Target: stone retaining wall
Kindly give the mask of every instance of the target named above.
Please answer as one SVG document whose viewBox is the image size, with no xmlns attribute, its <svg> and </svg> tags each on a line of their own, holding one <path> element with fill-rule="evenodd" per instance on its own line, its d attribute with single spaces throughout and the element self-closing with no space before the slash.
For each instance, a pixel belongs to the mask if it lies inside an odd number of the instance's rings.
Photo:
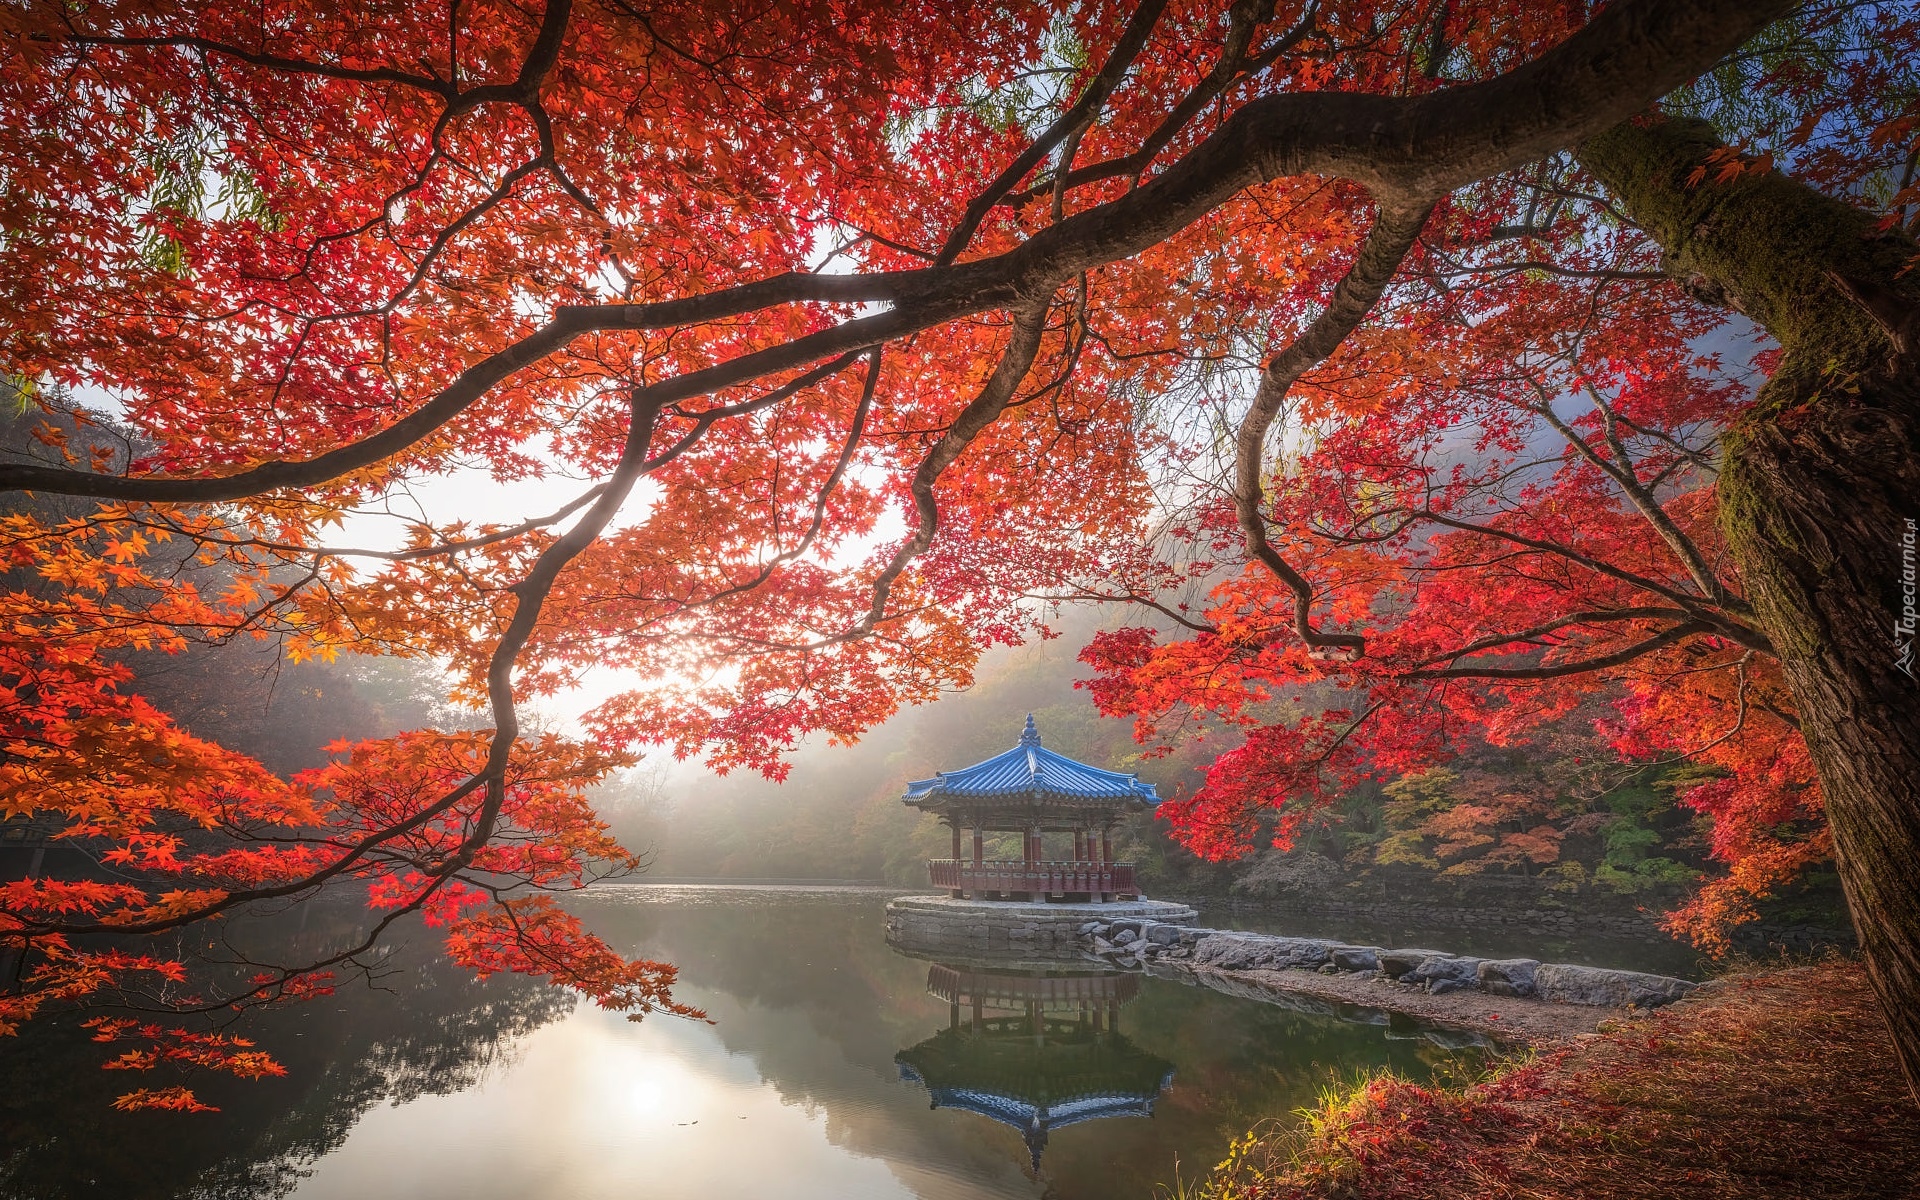
<svg viewBox="0 0 1920 1200">
<path fill-rule="evenodd" d="M 888 943 L 916 953 L 930 955 L 1084 958 L 1085 948 L 1079 929 L 1086 923 L 1132 918 L 1173 927 L 1196 918 L 1198 913 L 1187 905 L 1155 901 L 1068 904 L 978 901 L 932 896 L 902 896 L 887 904 L 886 933 Z"/>
</svg>

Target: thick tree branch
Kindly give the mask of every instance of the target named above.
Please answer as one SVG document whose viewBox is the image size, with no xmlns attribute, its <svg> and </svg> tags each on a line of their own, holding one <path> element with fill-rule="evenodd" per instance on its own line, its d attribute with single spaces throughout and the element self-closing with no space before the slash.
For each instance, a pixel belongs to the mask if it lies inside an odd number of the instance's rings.
<svg viewBox="0 0 1920 1200">
<path fill-rule="evenodd" d="M 1535 272 L 1567 278 L 1641 282 L 1670 281 L 1671 276 L 1662 271 L 1569 268 L 1543 260 L 1526 260 L 1522 261 L 1453 266 L 1441 273 L 1449 276 Z"/>
<path fill-rule="evenodd" d="M 355 68 L 323 63 L 256 50 L 200 36 L 100 36 L 76 30 L 65 41 L 78 46 L 131 49 L 188 49 L 283 73 L 370 84 L 389 84 L 437 95 L 451 101 L 459 95 L 452 83 L 427 76 L 386 68 Z"/>
<path fill-rule="evenodd" d="M 920 462 L 909 484 L 917 518 L 915 528 L 875 579 L 869 611 L 851 630 L 802 649 L 814 649 L 868 635 L 885 619 L 888 600 L 897 581 L 911 562 L 930 547 L 938 526 L 938 509 L 933 490 L 941 475 L 1005 409 L 1034 363 L 1046 325 L 1046 304 L 1036 302 L 1015 315 L 1011 340 L 981 392 L 964 408 Z"/>
<path fill-rule="evenodd" d="M 250 902 L 299 894 L 351 869 L 374 850 L 448 812 L 478 789 L 484 796 L 465 838 L 437 865 L 425 873 L 438 882 L 471 865 L 474 856 L 491 838 L 505 802 L 507 769 L 520 726 L 512 691 L 512 671 L 533 630 L 545 600 L 562 568 L 594 542 L 650 468 L 647 451 L 663 401 L 641 388 L 633 392 L 629 430 L 620 460 L 611 476 L 600 486 L 595 503 L 578 523 L 545 548 L 513 590 L 518 604 L 490 657 L 487 682 L 495 731 L 486 761 L 478 771 L 435 803 L 390 826 L 366 834 L 339 859 L 305 877 L 272 887 L 234 892 L 194 910 L 151 921 L 116 924 L 104 922 L 68 926 L 55 922 L 26 922 L 28 934 L 113 932 L 142 933 L 177 927 Z"/>
<path fill-rule="evenodd" d="M 981 223 L 1013 185 L 1021 181 L 1062 139 L 1077 139 L 1077 133 L 1098 116 L 1099 111 L 1146 44 L 1165 6 L 1165 0 L 1145 0 L 1134 13 L 1107 59 L 1072 106 L 1058 117 L 1023 153 L 1015 158 L 971 203 L 933 261 L 936 268 L 950 264 L 965 250 Z M 1061 170 L 1066 170 L 1071 163 L 1063 163 Z"/>
<path fill-rule="evenodd" d="M 479 774 L 485 781 L 486 795 L 467 838 L 435 873 L 448 873 L 471 865 L 474 855 L 491 837 L 505 801 L 507 765 L 520 728 L 512 688 L 512 673 L 520 653 L 533 632 L 546 598 L 564 567 L 595 541 L 622 506 L 636 484 L 648 473 L 647 452 L 658 417 L 666 402 L 647 388 L 636 388 L 631 401 L 628 434 L 619 460 L 596 502 L 578 522 L 542 551 L 523 579 L 512 589 L 517 600 L 513 616 L 493 649 L 487 675 L 488 696 L 495 729 L 487 760 Z"/>
<path fill-rule="evenodd" d="M 1478 534 L 1562 558 L 1630 586 L 1664 597 L 1682 608 L 1696 620 L 1710 625 L 1715 633 L 1749 648 L 1771 655 L 1776 654 L 1773 645 L 1763 633 L 1703 604 L 1701 598 L 1641 575 L 1636 574 L 1558 543 L 1495 527 L 1464 521 L 1430 509 L 1417 513 L 1421 518 L 1460 531 Z"/>
<path fill-rule="evenodd" d="M 1271 4 L 1248 0 L 1239 0 L 1231 10 L 1229 27 L 1221 54 L 1208 74 L 1185 95 L 1133 153 L 1075 169 L 1063 161 L 1053 182 L 1011 194 L 1000 202 L 1017 208 L 1050 190 L 1057 196 L 1089 183 L 1116 177 L 1138 178 L 1189 122 L 1231 83 L 1245 64 L 1247 51 L 1259 23 L 1271 16 Z M 1311 5 L 1299 23 L 1263 54 L 1268 62 L 1287 52 L 1314 29 L 1315 10 Z"/>
<path fill-rule="evenodd" d="M 1485 651 L 1536 639 L 1576 625 L 1609 623 L 1621 621 L 1656 619 L 1683 620 L 1689 616 L 1683 609 L 1649 606 L 1577 612 L 1564 615 L 1524 630 L 1486 637 L 1416 664 L 1416 668 L 1425 668 Z"/>
<path fill-rule="evenodd" d="M 695 297 L 644 305 L 562 306 L 551 321 L 458 376 L 413 412 L 368 438 L 306 461 L 269 463 L 217 478 L 121 478 L 44 467 L 0 466 L 0 488 L 131 500 L 207 502 L 237 499 L 280 488 L 315 486 L 402 452 L 444 425 L 511 375 L 589 331 L 668 327 L 809 300 L 852 302 L 892 301 L 895 308 L 681 377 L 670 399 L 689 397 L 876 344 L 1050 291 L 1069 278 L 1156 245 L 1247 187 L 1285 176 L 1316 173 L 1343 175 L 1368 187 L 1385 207 L 1420 206 L 1458 186 L 1526 163 L 1618 122 L 1687 79 L 1791 6 L 1789 0 L 1620 0 L 1560 46 L 1499 79 L 1412 98 L 1323 92 L 1285 94 L 1249 101 L 1200 145 L 1147 184 L 1108 204 L 1068 217 L 1003 255 L 949 266 L 860 276 L 783 276 Z"/>
<path fill-rule="evenodd" d="M 1293 625 L 1296 633 L 1312 650 L 1341 650 L 1356 658 L 1365 651 L 1365 638 L 1359 635 L 1321 632 L 1311 622 L 1314 593 L 1311 583 L 1273 548 L 1268 539 L 1264 507 L 1267 434 L 1290 389 L 1303 374 L 1326 359 L 1364 319 L 1383 292 L 1433 210 L 1431 203 L 1400 209 L 1382 209 L 1349 271 L 1338 283 L 1324 310 L 1296 340 L 1268 362 L 1249 410 L 1236 433 L 1234 494 L 1237 517 L 1248 553 L 1288 587 L 1295 599 Z"/>
<path fill-rule="evenodd" d="M 1717 633 L 1712 626 L 1704 622 L 1695 621 L 1681 624 L 1613 653 L 1588 659 L 1530 667 L 1501 668 L 1481 667 L 1454 667 L 1407 672 L 1406 678 L 1461 678 L 1535 680 L 1561 677 L 1606 669 L 1621 665 L 1697 635 Z"/>
</svg>

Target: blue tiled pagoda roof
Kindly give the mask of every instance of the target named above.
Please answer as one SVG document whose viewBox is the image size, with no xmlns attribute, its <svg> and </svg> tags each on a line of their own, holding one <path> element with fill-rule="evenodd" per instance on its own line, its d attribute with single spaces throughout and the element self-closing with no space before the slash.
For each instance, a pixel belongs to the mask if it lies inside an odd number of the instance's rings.
<svg viewBox="0 0 1920 1200">
<path fill-rule="evenodd" d="M 953 1027 L 895 1055 L 901 1080 L 926 1086 L 934 1107 L 970 1111 L 1021 1130 L 1036 1169 L 1051 1131 L 1086 1121 L 1126 1116 L 1152 1117 L 1157 1097 L 1173 1084 L 1174 1065 L 1143 1050 L 1121 1035 L 1074 1033 L 1036 1043 L 1032 1033 L 980 1033 Z"/>
<path fill-rule="evenodd" d="M 955 1109 L 976 1113 L 1019 1130 L 1028 1148 L 1033 1169 L 1037 1172 L 1051 1131 L 1086 1121 L 1116 1117 L 1152 1117 L 1156 1098 L 1128 1095 L 1084 1097 L 1048 1107 L 1037 1107 L 1020 1099 L 966 1089 L 929 1087 L 932 1109 Z M 915 1068 L 903 1063 L 898 1068 L 903 1081 L 926 1084 Z M 1169 1069 L 1160 1087 L 1171 1086 L 1173 1072 Z"/>
<path fill-rule="evenodd" d="M 1017 747 L 979 763 L 908 784 L 904 799 L 910 805 L 941 801 L 1036 795 L 1081 800 L 1108 800 L 1156 805 L 1160 802 L 1153 785 L 1141 781 L 1137 775 L 1101 770 L 1044 748 L 1030 713 Z"/>
</svg>

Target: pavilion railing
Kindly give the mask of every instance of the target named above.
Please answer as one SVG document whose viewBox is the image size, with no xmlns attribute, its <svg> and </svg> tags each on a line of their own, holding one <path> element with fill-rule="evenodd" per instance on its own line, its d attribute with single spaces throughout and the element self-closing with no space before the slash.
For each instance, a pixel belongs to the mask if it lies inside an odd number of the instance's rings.
<svg viewBox="0 0 1920 1200">
<path fill-rule="evenodd" d="M 949 890 L 1036 893 L 1102 893 L 1137 894 L 1133 863 L 1123 863 L 987 861 L 976 865 L 972 861 L 947 859 L 928 862 L 933 887 Z"/>
</svg>

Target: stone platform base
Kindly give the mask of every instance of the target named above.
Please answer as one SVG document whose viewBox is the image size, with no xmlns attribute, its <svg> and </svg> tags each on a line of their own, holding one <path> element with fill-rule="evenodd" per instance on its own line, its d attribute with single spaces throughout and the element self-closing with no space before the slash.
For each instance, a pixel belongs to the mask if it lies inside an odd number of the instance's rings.
<svg viewBox="0 0 1920 1200">
<path fill-rule="evenodd" d="M 1100 903 L 1057 903 L 982 901 L 915 895 L 898 897 L 887 905 L 887 943 L 916 956 L 943 956 L 1074 960 L 1086 958 L 1086 941 L 1080 933 L 1081 926 L 1091 922 L 1107 923 L 1127 917 L 1183 925 L 1198 918 L 1196 910 L 1184 904 L 1147 900 Z"/>
</svg>

